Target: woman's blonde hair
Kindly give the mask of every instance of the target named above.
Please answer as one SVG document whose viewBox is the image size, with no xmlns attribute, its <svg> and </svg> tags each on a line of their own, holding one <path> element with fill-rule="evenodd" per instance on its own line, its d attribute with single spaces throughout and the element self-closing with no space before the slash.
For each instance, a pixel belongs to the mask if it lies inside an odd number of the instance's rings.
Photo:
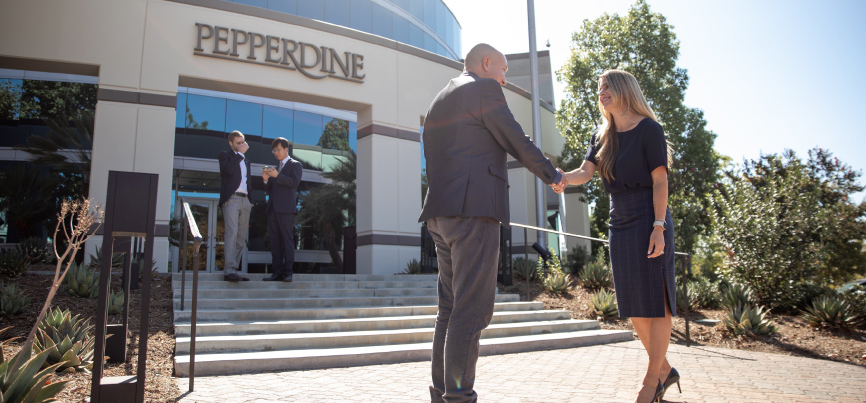
<svg viewBox="0 0 866 403">
<path fill-rule="evenodd" d="M 658 119 L 646 100 L 635 77 L 626 71 L 618 70 L 606 70 L 599 78 L 599 82 L 603 79 L 607 80 L 608 87 L 611 93 L 612 103 L 618 106 L 627 114 L 633 113 L 657 121 Z M 617 126 L 612 114 L 606 110 L 599 100 L 598 106 L 602 116 L 602 122 L 596 137 L 596 143 L 599 147 L 596 157 L 599 172 L 601 176 L 611 182 L 615 179 L 613 169 L 619 150 L 619 143 L 617 133 Z M 672 163 L 672 149 L 668 143 L 667 152 L 668 168 Z"/>
</svg>

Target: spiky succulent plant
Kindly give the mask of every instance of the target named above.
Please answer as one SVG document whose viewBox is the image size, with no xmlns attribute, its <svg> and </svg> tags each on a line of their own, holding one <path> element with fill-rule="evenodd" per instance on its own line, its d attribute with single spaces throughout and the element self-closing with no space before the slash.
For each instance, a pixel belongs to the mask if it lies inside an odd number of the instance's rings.
<svg viewBox="0 0 866 403">
<path fill-rule="evenodd" d="M 830 296 L 824 296 L 816 299 L 812 301 L 812 307 L 807 307 L 802 313 L 801 317 L 814 327 L 837 328 L 850 328 L 855 326 L 861 322 L 858 313 L 843 299 Z"/>
<path fill-rule="evenodd" d="M 749 286 L 741 284 L 733 284 L 726 288 L 722 294 L 722 306 L 729 310 L 736 308 L 738 306 L 748 306 L 752 305 L 753 293 L 752 289 Z"/>
<path fill-rule="evenodd" d="M 86 266 L 73 263 L 66 276 L 67 282 L 67 292 L 74 296 L 89 298 L 94 298 L 98 296 L 99 272 Z"/>
<path fill-rule="evenodd" d="M 72 316 L 70 311 L 54 308 L 48 312 L 39 325 L 34 343 L 34 349 L 37 353 L 48 352 L 47 357 L 43 365 L 44 368 L 58 363 L 62 364 L 55 369 L 59 372 L 89 372 L 92 367 L 94 339 L 88 335 L 88 331 L 93 327 L 88 319 L 83 319 L 78 315 Z"/>
<path fill-rule="evenodd" d="M 17 249 L 28 258 L 31 263 L 38 263 L 46 261 L 49 258 L 48 245 L 46 241 L 40 237 L 29 237 L 24 239 L 18 244 Z"/>
<path fill-rule="evenodd" d="M 0 249 L 0 276 L 17 277 L 22 275 L 27 272 L 31 262 L 18 248 L 10 248 L 6 249 Z"/>
<path fill-rule="evenodd" d="M 601 253 L 595 261 L 588 264 L 580 276 L 583 286 L 592 290 L 598 290 L 606 288 L 610 288 L 613 285 L 611 269 L 607 266 L 602 254 Z"/>
<path fill-rule="evenodd" d="M 122 312 L 124 307 L 124 299 L 125 295 L 123 291 L 119 291 L 116 293 L 113 291 L 109 293 L 108 306 L 108 314 L 118 314 Z"/>
<path fill-rule="evenodd" d="M 23 313 L 29 305 L 31 301 L 23 292 L 18 290 L 18 285 L 13 283 L 14 284 L 5 285 L 0 281 L 0 316 L 11 316 Z"/>
<path fill-rule="evenodd" d="M 570 289 L 571 285 L 571 279 L 570 275 L 560 272 L 552 272 L 545 276 L 542 282 L 542 286 L 548 291 L 554 293 L 565 293 Z"/>
<path fill-rule="evenodd" d="M 522 257 L 518 257 L 513 260 L 513 269 L 518 278 L 530 281 L 534 281 L 538 279 L 536 267 L 537 263 L 533 261 L 525 259 Z"/>
<path fill-rule="evenodd" d="M 618 310 L 616 301 L 615 294 L 604 289 L 601 289 L 590 298 L 593 305 L 594 312 L 597 316 L 600 319 L 611 316 L 614 316 L 618 314 Z"/>
<path fill-rule="evenodd" d="M 764 306 L 752 307 L 748 305 L 739 305 L 727 311 L 729 312 L 722 318 L 722 322 L 731 333 L 735 335 L 744 335 L 748 336 L 763 335 L 769 335 L 777 332 L 777 328 L 773 322 L 766 317 L 768 311 L 764 311 Z"/>
<path fill-rule="evenodd" d="M 51 382 L 47 380 L 60 364 L 51 365 L 41 370 L 49 352 L 44 352 L 31 357 L 31 349 L 23 349 L 18 352 L 28 359 L 17 362 L 17 355 L 10 357 L 8 360 L 0 353 L 0 403 L 49 403 L 57 401 L 55 397 L 65 386 L 69 381 Z M 10 328 L 0 330 L 1 334 Z M 0 343 L 0 348 L 6 342 Z"/>
</svg>

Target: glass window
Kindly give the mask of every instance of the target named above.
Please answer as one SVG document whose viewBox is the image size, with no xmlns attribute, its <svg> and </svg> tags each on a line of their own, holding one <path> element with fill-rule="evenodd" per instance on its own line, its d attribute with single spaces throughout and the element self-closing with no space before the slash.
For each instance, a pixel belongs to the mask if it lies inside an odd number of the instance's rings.
<svg viewBox="0 0 866 403">
<path fill-rule="evenodd" d="M 298 0 L 268 0 L 268 8 L 275 11 L 296 15 L 297 11 L 297 4 Z"/>
<path fill-rule="evenodd" d="M 406 11 L 409 12 L 410 8 L 410 0 L 391 0 L 392 3 Z"/>
<path fill-rule="evenodd" d="M 293 135 L 293 110 L 265 105 L 263 113 L 263 126 L 262 137 L 266 139 L 269 145 L 271 140 L 281 136 L 292 141 Z"/>
<path fill-rule="evenodd" d="M 373 8 L 373 34 L 388 38 L 393 38 L 392 19 L 392 13 L 384 8 L 374 3 Z"/>
<path fill-rule="evenodd" d="M 18 120 L 20 113 L 20 106 L 22 87 L 22 80 L 18 79 L 0 79 L 0 120 Z"/>
<path fill-rule="evenodd" d="M 357 153 L 357 123 L 355 122 L 349 122 L 349 140 L 350 148 Z"/>
<path fill-rule="evenodd" d="M 408 11 L 420 21 L 424 22 L 424 0 L 409 0 L 409 7 Z"/>
<path fill-rule="evenodd" d="M 267 8 L 268 2 L 267 0 L 233 0 L 234 2 L 262 8 Z"/>
<path fill-rule="evenodd" d="M 420 28 L 412 24 L 410 24 L 409 28 L 409 32 L 410 36 L 408 44 L 416 47 L 424 50 L 424 38 L 426 35 Z"/>
<path fill-rule="evenodd" d="M 393 16 L 393 39 L 399 42 L 409 44 L 411 39 L 409 30 L 410 30 L 409 26 L 412 25 L 407 20 L 395 14 Z"/>
<path fill-rule="evenodd" d="M 308 18 L 317 20 L 324 21 L 324 2 L 317 0 L 299 0 L 297 6 L 297 15 Z"/>
<path fill-rule="evenodd" d="M 322 115 L 296 110 L 294 113 L 294 131 L 293 142 L 297 144 L 314 145 L 318 145 L 323 129 L 323 119 Z"/>
<path fill-rule="evenodd" d="M 436 53 L 436 49 L 437 41 L 434 39 L 429 35 L 425 33 L 424 36 L 424 44 L 423 48 L 428 51 L 434 53 Z"/>
<path fill-rule="evenodd" d="M 424 17 L 423 21 L 428 27 L 435 30 L 436 24 L 436 3 L 441 0 L 424 0 Z"/>
<path fill-rule="evenodd" d="M 436 15 L 435 30 L 437 34 L 441 37 L 445 35 L 446 25 L 446 16 L 449 14 L 447 8 L 441 0 L 438 0 L 435 2 L 436 6 Z"/>
<path fill-rule="evenodd" d="M 445 19 L 446 25 L 444 33 L 440 34 L 446 42 L 452 49 L 454 48 L 453 41 L 453 26 L 455 22 L 453 17 L 448 12 Z"/>
<path fill-rule="evenodd" d="M 176 128 L 186 128 L 186 120 L 187 94 L 182 92 L 177 92 L 176 118 Z"/>
<path fill-rule="evenodd" d="M 187 100 L 187 105 L 186 128 L 193 129 L 208 130 L 221 132 L 225 132 L 225 119 L 226 99 L 189 94 Z"/>
<path fill-rule="evenodd" d="M 239 130 L 246 135 L 261 136 L 262 132 L 262 105 L 258 104 L 233 100 L 228 100 L 227 104 L 226 121 L 226 132 L 229 133 L 235 130 Z"/>
<path fill-rule="evenodd" d="M 351 0 L 326 0 L 325 5 L 325 21 L 334 24 L 347 27 L 351 26 Z"/>
<path fill-rule="evenodd" d="M 453 41 L 452 48 L 459 57 L 463 56 L 462 50 L 461 33 L 461 29 L 458 21 L 455 18 L 453 26 L 454 33 L 453 31 Z"/>
<path fill-rule="evenodd" d="M 317 145 L 325 149 L 347 151 L 350 149 L 349 138 L 349 121 L 325 116 L 324 119 L 324 126 L 321 137 Z"/>
<path fill-rule="evenodd" d="M 363 32 L 372 33 L 372 8 L 373 4 L 368 0 L 351 0 L 351 22 L 350 27 Z"/>
</svg>

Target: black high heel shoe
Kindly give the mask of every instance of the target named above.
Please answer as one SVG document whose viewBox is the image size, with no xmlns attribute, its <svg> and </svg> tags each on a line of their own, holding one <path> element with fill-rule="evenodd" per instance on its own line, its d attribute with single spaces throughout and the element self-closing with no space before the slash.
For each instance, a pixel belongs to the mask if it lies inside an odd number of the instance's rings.
<svg viewBox="0 0 866 403">
<path fill-rule="evenodd" d="M 677 384 L 680 395 L 681 393 L 680 380 L 680 376 L 677 370 L 672 367 L 670 372 L 665 381 L 663 385 L 663 390 L 659 398 L 663 398 L 665 393 L 667 389 L 675 383 Z"/>
<path fill-rule="evenodd" d="M 656 392 L 651 402 L 657 403 L 661 403 L 661 397 L 664 393 L 664 387 L 661 381 L 659 380 L 658 386 L 656 390 Z"/>
</svg>

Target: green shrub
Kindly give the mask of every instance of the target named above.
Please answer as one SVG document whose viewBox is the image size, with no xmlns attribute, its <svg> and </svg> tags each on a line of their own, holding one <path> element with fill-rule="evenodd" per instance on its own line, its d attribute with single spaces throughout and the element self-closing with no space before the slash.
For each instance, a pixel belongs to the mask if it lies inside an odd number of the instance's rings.
<svg viewBox="0 0 866 403">
<path fill-rule="evenodd" d="M 0 281 L 0 316 L 13 316 L 23 313 L 29 305 L 32 300 L 24 295 L 23 290 L 19 291 L 17 284 L 13 284 L 5 285 Z"/>
<path fill-rule="evenodd" d="M 768 311 L 764 311 L 764 306 L 752 307 L 748 305 L 739 305 L 729 309 L 727 315 L 723 317 L 722 321 L 726 328 L 734 335 L 740 336 L 741 335 L 749 336 L 762 335 L 769 335 L 777 332 L 777 328 L 773 322 L 766 317 Z"/>
<path fill-rule="evenodd" d="M 37 263 L 46 262 L 49 258 L 50 254 L 48 250 L 48 246 L 46 241 L 40 237 L 29 237 L 22 240 L 16 248 L 32 263 Z"/>
<path fill-rule="evenodd" d="M 618 311 L 615 294 L 604 289 L 601 289 L 590 298 L 593 305 L 594 312 L 598 318 L 603 318 L 617 315 Z"/>
<path fill-rule="evenodd" d="M 100 246 L 96 246 L 95 254 L 89 254 L 90 260 L 90 266 L 97 268 L 101 268 L 101 261 L 103 253 Z M 111 261 L 111 267 L 121 267 L 123 263 L 123 253 L 113 253 Z"/>
<path fill-rule="evenodd" d="M 566 265 L 569 273 L 575 276 L 579 276 L 582 272 L 587 264 L 592 261 L 592 256 L 587 248 L 585 248 L 577 244 L 567 255 L 567 261 Z"/>
<path fill-rule="evenodd" d="M 34 348 L 37 353 L 48 352 L 43 368 L 58 364 L 62 364 L 55 369 L 59 372 L 89 372 L 92 368 L 94 337 L 89 336 L 88 332 L 93 326 L 89 324 L 89 320 L 80 319 L 78 315 L 72 316 L 70 311 L 54 308 L 48 312 L 39 325 L 34 343 Z"/>
<path fill-rule="evenodd" d="M 690 281 L 688 285 L 690 291 L 694 289 L 695 300 L 695 304 L 697 308 L 715 309 L 720 308 L 722 300 L 721 293 L 719 290 L 720 284 L 716 283 L 705 277 L 701 276 L 692 281 Z"/>
<path fill-rule="evenodd" d="M 116 293 L 112 291 L 109 293 L 108 306 L 108 314 L 118 314 L 123 312 L 124 304 L 124 300 L 125 296 L 123 291 L 119 291 Z"/>
<path fill-rule="evenodd" d="M 857 285 L 852 288 L 842 293 L 841 292 L 841 297 L 850 305 L 854 312 L 858 314 L 861 320 L 861 323 L 866 323 L 866 287 L 859 285 Z"/>
<path fill-rule="evenodd" d="M 613 284 L 611 269 L 606 264 L 603 254 L 599 254 L 597 258 L 594 262 L 588 264 L 585 269 L 581 274 L 580 278 L 583 286 L 592 290 L 598 290 L 606 288 L 610 288 Z"/>
<path fill-rule="evenodd" d="M 569 291 L 571 284 L 571 276 L 564 272 L 560 259 L 551 247 L 551 259 L 545 264 L 540 256 L 538 262 L 538 274 L 542 280 L 542 286 L 548 291 L 556 293 L 563 293 Z"/>
<path fill-rule="evenodd" d="M 688 298 L 685 297 L 685 293 L 682 287 L 676 287 L 676 297 L 677 309 L 681 311 L 686 311 L 686 304 L 688 304 L 688 310 L 691 311 L 695 310 L 698 306 L 697 302 L 697 295 L 694 289 L 690 287 L 688 289 Z"/>
<path fill-rule="evenodd" d="M 6 360 L 3 354 L 0 354 L 0 400 L 4 403 L 45 403 L 57 401 L 53 398 L 61 391 L 69 381 L 50 382 L 48 378 L 61 364 L 50 365 L 46 367 L 44 364 L 50 352 L 46 351 L 31 357 L 31 349 L 23 349 L 18 352 L 27 358 L 16 364 L 18 356 L 13 356 Z M 0 330 L 1 334 L 10 328 Z M 1 350 L 4 343 L 0 343 Z"/>
<path fill-rule="evenodd" d="M 723 308 L 730 310 L 740 306 L 751 306 L 753 303 L 753 294 L 752 290 L 749 286 L 740 284 L 732 284 L 723 291 L 721 300 Z"/>
<path fill-rule="evenodd" d="M 531 281 L 536 281 L 538 277 L 537 274 L 536 262 L 525 259 L 522 257 L 518 257 L 513 260 L 513 270 L 516 276 L 520 279 Z"/>
<path fill-rule="evenodd" d="M 66 276 L 67 282 L 67 292 L 71 295 L 86 298 L 94 298 L 98 297 L 99 273 L 97 270 L 92 269 L 85 265 L 73 263 Z"/>
<path fill-rule="evenodd" d="M 790 285 L 786 293 L 784 298 L 780 298 L 777 311 L 797 313 L 810 307 L 813 301 L 821 297 L 828 296 L 835 296 L 837 293 L 835 289 L 828 284 L 811 281 L 807 281 Z"/>
<path fill-rule="evenodd" d="M 802 313 L 801 317 L 808 322 L 811 326 L 829 328 L 842 328 L 849 329 L 859 324 L 861 320 L 860 316 L 844 299 L 834 296 L 820 297 L 813 301 L 811 307 L 807 307 Z"/>
<path fill-rule="evenodd" d="M 13 277 L 17 277 L 23 275 L 28 270 L 30 263 L 29 259 L 18 248 L 0 249 L 0 276 Z"/>
<path fill-rule="evenodd" d="M 421 267 L 420 262 L 416 259 L 412 259 L 411 261 L 407 262 L 407 267 L 399 274 L 421 274 Z M 144 271 L 140 269 L 140 273 Z"/>
</svg>

